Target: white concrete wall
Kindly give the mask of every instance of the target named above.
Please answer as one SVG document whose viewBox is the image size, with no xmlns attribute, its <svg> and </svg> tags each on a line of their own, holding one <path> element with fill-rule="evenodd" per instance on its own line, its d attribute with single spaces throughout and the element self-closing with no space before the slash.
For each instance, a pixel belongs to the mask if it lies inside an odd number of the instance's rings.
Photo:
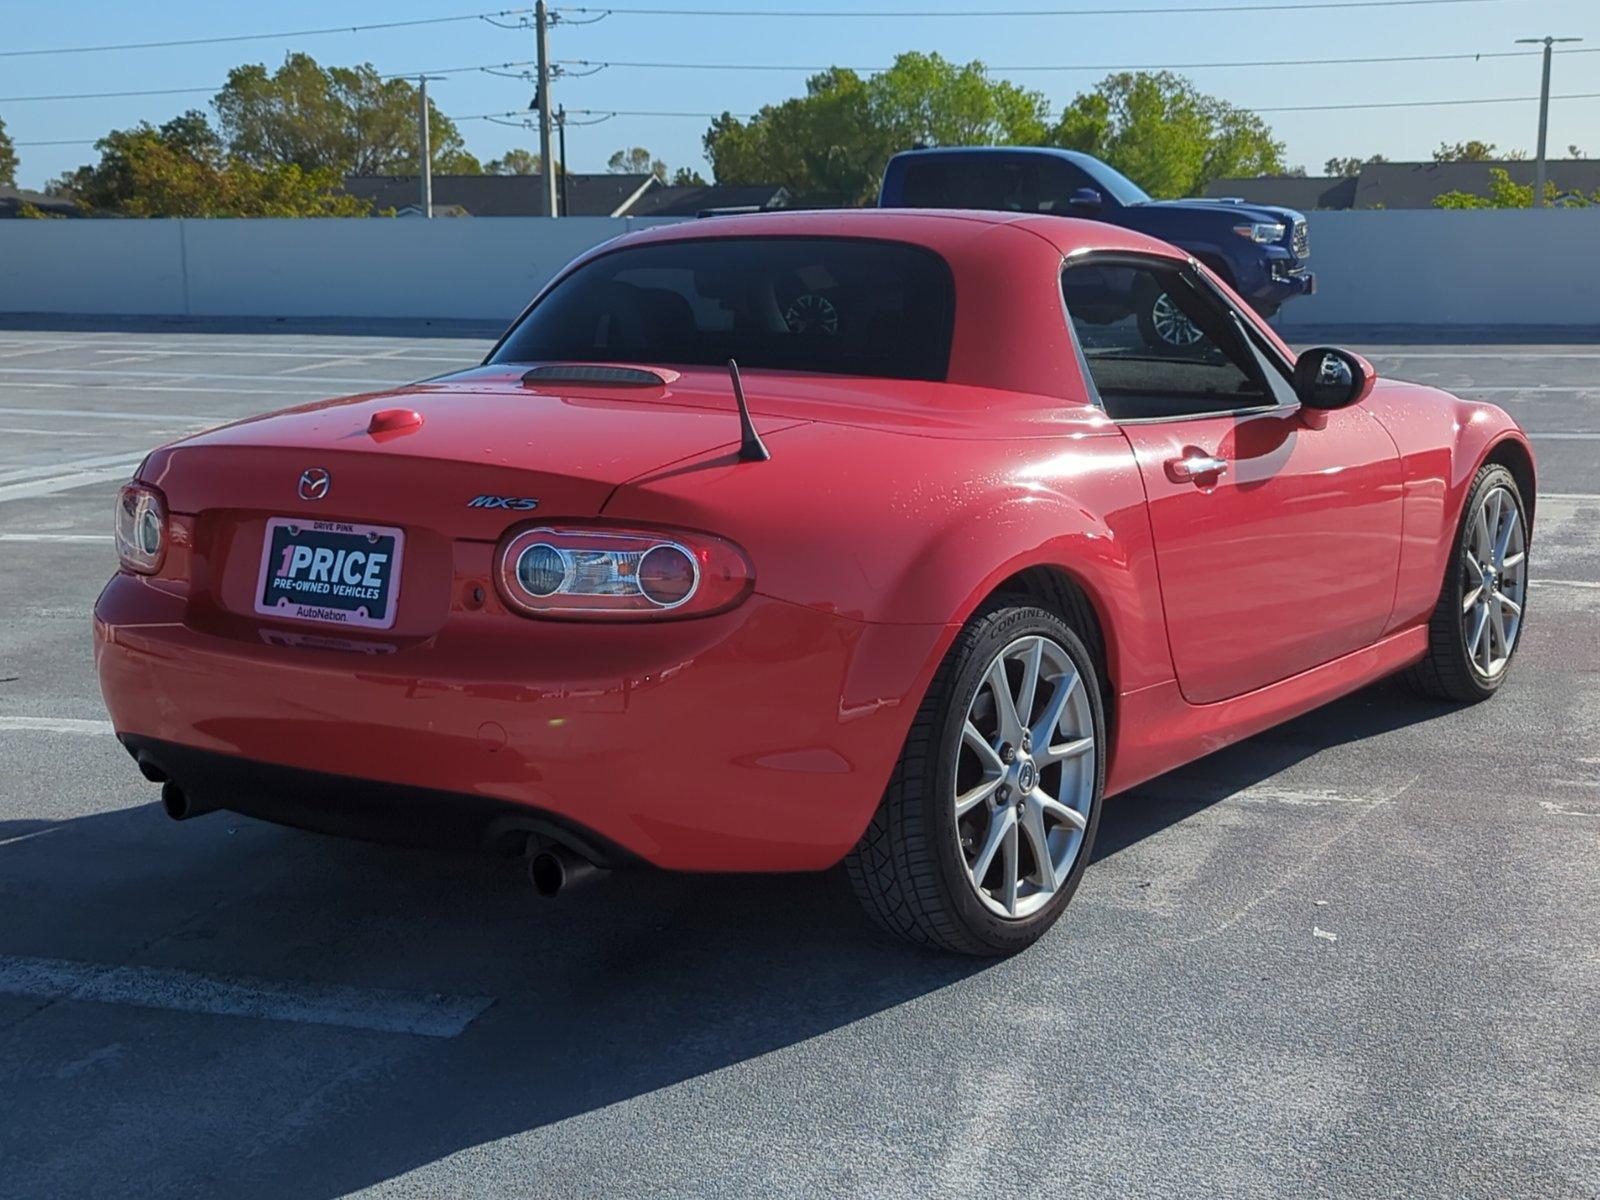
<svg viewBox="0 0 1600 1200">
<path fill-rule="evenodd" d="M 1318 278 L 1318 294 L 1296 300 L 1282 310 L 1280 324 L 1521 325 L 1600 325 L 1600 207 L 1576 210 L 1369 210 L 1308 213 L 1312 267 Z"/>
<path fill-rule="evenodd" d="M 0 220 L 0 312 L 151 315 L 510 319 L 549 277 L 579 251 L 633 228 L 661 221 L 601 218 L 454 218 L 433 220 Z M 1320 291 L 1283 309 L 1282 324 L 1527 325 L 1600 325 L 1600 208 L 1572 211 L 1362 211 L 1310 213 L 1313 264 Z"/>
<path fill-rule="evenodd" d="M 627 231 L 664 221 L 581 217 L 549 221 L 533 218 L 157 220 L 0 220 L 0 312 L 220 316 L 468 318 L 509 321 L 558 269 L 583 250 Z"/>
</svg>

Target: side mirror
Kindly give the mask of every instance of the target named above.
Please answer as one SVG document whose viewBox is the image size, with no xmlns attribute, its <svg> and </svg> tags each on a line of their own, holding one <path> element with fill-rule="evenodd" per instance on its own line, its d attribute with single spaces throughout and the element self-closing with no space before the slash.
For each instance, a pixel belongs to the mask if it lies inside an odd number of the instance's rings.
<svg viewBox="0 0 1600 1200">
<path fill-rule="evenodd" d="M 1329 410 L 1347 407 L 1364 399 L 1370 394 L 1376 380 L 1376 372 L 1370 363 L 1361 356 L 1340 348 L 1323 346 L 1305 350 L 1297 357 L 1293 372 L 1293 389 L 1302 405 L 1312 409 Z"/>
<path fill-rule="evenodd" d="M 1068 199 L 1068 210 L 1087 213 L 1099 211 L 1103 205 L 1103 196 L 1098 190 L 1088 187 L 1084 187 L 1075 190 Z"/>
</svg>

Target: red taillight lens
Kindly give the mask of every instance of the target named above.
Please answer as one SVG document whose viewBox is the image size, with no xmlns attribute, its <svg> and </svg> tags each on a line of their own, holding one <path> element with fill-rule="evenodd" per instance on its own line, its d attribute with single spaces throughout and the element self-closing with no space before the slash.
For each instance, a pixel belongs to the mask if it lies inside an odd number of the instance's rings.
<svg viewBox="0 0 1600 1200">
<path fill-rule="evenodd" d="M 131 483 L 122 488 L 117 501 L 114 520 L 114 538 L 118 555 L 123 567 L 136 573 L 156 574 L 162 566 L 167 542 L 167 510 L 163 494 L 158 490 L 145 484 Z"/>
<path fill-rule="evenodd" d="M 731 543 L 708 535 L 635 529 L 541 527 L 516 531 L 503 542 L 497 556 L 496 580 L 503 599 L 516 611 L 532 616 L 599 619 L 700 616 L 723 610 L 741 601 L 754 585 L 754 571 L 744 553 Z"/>
</svg>

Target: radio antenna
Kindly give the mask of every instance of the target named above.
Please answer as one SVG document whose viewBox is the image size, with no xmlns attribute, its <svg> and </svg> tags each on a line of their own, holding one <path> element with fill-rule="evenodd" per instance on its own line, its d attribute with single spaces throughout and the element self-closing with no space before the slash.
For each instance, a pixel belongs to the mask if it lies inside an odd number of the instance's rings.
<svg viewBox="0 0 1600 1200">
<path fill-rule="evenodd" d="M 739 369 L 735 359 L 729 358 L 727 365 L 740 416 L 741 428 L 741 442 L 739 455 L 740 461 L 769 461 L 771 456 L 753 423 L 742 385 Z"/>
</svg>

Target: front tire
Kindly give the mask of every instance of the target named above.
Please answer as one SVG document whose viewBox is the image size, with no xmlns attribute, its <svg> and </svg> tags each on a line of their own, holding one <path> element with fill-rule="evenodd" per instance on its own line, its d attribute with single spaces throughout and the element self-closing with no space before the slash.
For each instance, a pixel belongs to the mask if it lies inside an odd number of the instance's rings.
<svg viewBox="0 0 1600 1200">
<path fill-rule="evenodd" d="M 1104 790 L 1105 734 L 1100 685 L 1092 658 L 1077 633 L 1056 615 L 1036 607 L 1007 605 L 982 611 L 959 634 L 923 699 L 882 803 L 845 865 L 853 887 L 871 918 L 888 931 L 918 944 L 974 955 L 1011 955 L 1036 941 L 1061 915 L 1091 858 Z"/>
<path fill-rule="evenodd" d="M 1528 531 L 1525 503 L 1514 477 L 1503 465 L 1488 464 L 1479 471 L 1472 484 L 1452 546 L 1438 603 L 1429 623 L 1428 655 L 1405 675 L 1408 683 L 1425 697 L 1473 704 L 1491 697 L 1503 684 L 1520 641 L 1528 592 Z"/>
</svg>

